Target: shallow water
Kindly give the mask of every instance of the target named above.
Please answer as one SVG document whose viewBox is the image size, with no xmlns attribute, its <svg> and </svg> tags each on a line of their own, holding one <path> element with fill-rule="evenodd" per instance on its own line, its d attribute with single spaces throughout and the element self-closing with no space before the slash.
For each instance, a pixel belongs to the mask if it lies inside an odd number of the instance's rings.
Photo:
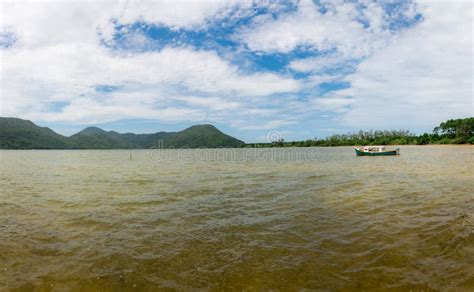
<svg viewBox="0 0 474 292">
<path fill-rule="evenodd" d="M 472 291 L 474 287 L 474 170 L 472 146 L 408 146 L 401 148 L 401 155 L 396 157 L 356 157 L 351 148 L 305 148 L 245 150 L 156 150 L 7 151 L 0 151 L 0 290 L 114 290 L 190 289 L 221 290 L 303 289 L 348 290 L 433 290 Z"/>
</svg>

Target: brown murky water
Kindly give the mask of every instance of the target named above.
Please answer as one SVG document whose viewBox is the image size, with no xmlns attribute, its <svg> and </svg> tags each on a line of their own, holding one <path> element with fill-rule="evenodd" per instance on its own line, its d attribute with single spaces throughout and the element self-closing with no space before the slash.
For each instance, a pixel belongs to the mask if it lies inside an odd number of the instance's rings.
<svg viewBox="0 0 474 292">
<path fill-rule="evenodd" d="M 400 157 L 356 157 L 351 148 L 294 148 L 287 154 L 285 149 L 255 151 L 242 159 L 244 150 L 90 151 L 1 151 L 0 202 L 0 290 L 113 290 L 192 289 L 217 290 L 299 290 L 304 288 L 320 290 L 435 290 L 472 291 L 474 287 L 474 170 L 472 146 L 402 147 Z"/>
</svg>

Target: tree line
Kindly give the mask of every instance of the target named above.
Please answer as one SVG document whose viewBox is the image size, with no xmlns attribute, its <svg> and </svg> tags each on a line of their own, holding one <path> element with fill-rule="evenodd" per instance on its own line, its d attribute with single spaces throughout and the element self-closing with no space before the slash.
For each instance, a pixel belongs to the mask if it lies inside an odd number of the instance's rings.
<svg viewBox="0 0 474 292">
<path fill-rule="evenodd" d="M 378 130 L 360 131 L 352 133 L 342 134 L 336 134 L 323 139 L 310 139 L 303 141 L 294 141 L 288 142 L 281 139 L 271 143 L 252 143 L 245 145 L 248 147 L 284 147 L 339 146 L 372 145 L 416 145 L 439 144 L 474 144 L 474 117 L 462 119 L 451 119 L 434 128 L 432 133 L 425 133 L 421 135 L 416 135 L 407 130 Z"/>
</svg>

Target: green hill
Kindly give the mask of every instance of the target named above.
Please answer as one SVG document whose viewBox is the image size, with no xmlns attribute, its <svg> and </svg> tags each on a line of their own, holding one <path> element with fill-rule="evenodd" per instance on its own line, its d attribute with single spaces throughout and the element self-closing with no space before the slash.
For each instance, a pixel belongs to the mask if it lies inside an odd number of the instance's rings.
<svg viewBox="0 0 474 292">
<path fill-rule="evenodd" d="M 245 143 L 223 133 L 213 126 L 214 125 L 198 125 L 190 127 L 180 132 L 175 133 L 163 140 L 164 148 L 182 148 L 184 147 L 195 148 L 202 147 L 199 145 L 205 145 L 210 148 L 225 147 L 230 147 L 237 148 L 245 146 Z"/>
<path fill-rule="evenodd" d="M 71 148 L 70 140 L 66 137 L 56 133 L 47 127 L 40 127 L 34 124 L 33 122 L 16 118 L 6 118 L 0 117 L 0 149 L 56 149 Z"/>
<path fill-rule="evenodd" d="M 156 132 L 158 133 L 148 134 L 138 134 L 130 133 L 120 134 L 123 140 L 128 142 L 129 143 L 136 145 L 136 147 L 146 149 L 153 147 L 155 147 L 160 144 L 159 141 L 162 141 L 175 134 L 175 132 Z"/>
<path fill-rule="evenodd" d="M 69 137 L 66 137 L 56 133 L 50 129 L 45 127 L 40 127 L 29 121 L 16 118 L 0 118 L 0 149 L 147 149 L 153 147 L 176 148 L 194 148 L 203 147 L 207 148 L 226 147 L 243 147 L 245 143 L 223 133 L 211 125 L 196 125 L 179 132 L 160 132 L 149 134 L 141 134 L 127 133 L 123 134 L 113 131 L 105 131 L 96 127 L 89 127 Z"/>
<path fill-rule="evenodd" d="M 76 148 L 85 149 L 108 149 L 115 148 L 126 149 L 135 148 L 134 145 L 123 140 L 118 133 L 105 131 L 99 128 L 93 127 L 89 127 L 68 138 Z"/>
</svg>

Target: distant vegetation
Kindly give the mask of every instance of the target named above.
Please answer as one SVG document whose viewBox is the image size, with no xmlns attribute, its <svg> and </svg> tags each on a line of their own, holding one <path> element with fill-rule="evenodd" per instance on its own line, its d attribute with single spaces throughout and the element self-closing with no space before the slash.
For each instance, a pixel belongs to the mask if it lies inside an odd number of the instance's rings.
<svg viewBox="0 0 474 292">
<path fill-rule="evenodd" d="M 89 127 L 72 136 L 68 137 L 58 134 L 46 127 L 40 127 L 29 121 L 16 118 L 0 118 L 0 149 L 148 149 L 153 147 L 174 148 L 193 148 L 204 147 L 208 148 L 225 147 L 243 147 L 246 143 L 223 133 L 211 125 L 196 125 L 179 132 L 159 132 L 151 134 L 118 133 L 114 131 L 105 131 L 96 127 Z"/>
<path fill-rule="evenodd" d="M 322 139 L 311 139 L 303 141 L 297 141 L 287 142 L 282 140 L 271 143 L 259 143 L 247 144 L 247 147 L 299 147 L 322 146 L 344 146 L 367 145 L 416 145 L 439 144 L 474 144 L 474 118 L 467 118 L 463 119 L 453 119 L 442 123 L 437 127 L 434 128 L 433 133 L 428 134 L 416 135 L 406 130 L 387 130 L 383 131 L 379 130 L 361 131 L 354 133 L 332 135 L 332 136 Z"/>
<path fill-rule="evenodd" d="M 223 133 L 211 125 L 196 125 L 179 132 L 159 132 L 151 134 L 118 133 L 114 131 L 105 131 L 96 127 L 89 127 L 69 137 L 58 134 L 46 127 L 40 127 L 29 121 L 16 118 L 0 118 L 0 149 L 148 149 L 153 147 L 172 148 L 196 148 L 203 147 L 207 148 L 230 147 L 234 148 L 247 147 L 294 147 L 327 146 L 383 145 L 415 145 L 438 144 L 474 144 L 474 118 L 456 119 L 449 120 L 434 128 L 433 132 L 429 134 L 415 135 L 406 130 L 392 130 L 388 131 L 374 130 L 331 136 L 323 139 L 311 139 L 304 141 L 287 142 L 282 140 L 271 143 L 259 143 L 245 144 L 244 142 Z"/>
</svg>

